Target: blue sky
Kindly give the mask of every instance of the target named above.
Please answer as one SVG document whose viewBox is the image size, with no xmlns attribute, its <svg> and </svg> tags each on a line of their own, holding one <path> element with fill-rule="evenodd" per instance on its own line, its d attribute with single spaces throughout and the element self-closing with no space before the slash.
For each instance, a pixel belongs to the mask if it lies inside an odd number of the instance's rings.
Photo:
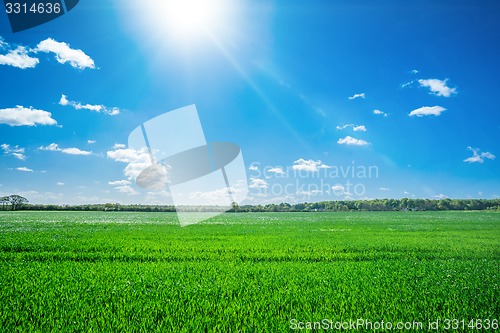
<svg viewBox="0 0 500 333">
<path fill-rule="evenodd" d="M 126 143 L 131 131 L 145 121 L 170 110 L 196 104 L 207 142 L 226 141 L 239 144 L 246 164 L 249 188 L 248 203 L 289 202 L 375 198 L 495 198 L 500 196 L 500 168 L 499 164 L 500 118 L 497 101 L 500 69 L 500 4 L 496 1 L 242 1 L 213 0 L 209 9 L 193 0 L 188 9 L 154 0 L 147 8 L 141 0 L 82 0 L 73 10 L 53 21 L 22 32 L 12 33 L 5 13 L 0 14 L 0 195 L 21 194 L 36 203 L 170 203 L 169 192 L 144 190 L 134 183 L 138 167 Z"/>
</svg>

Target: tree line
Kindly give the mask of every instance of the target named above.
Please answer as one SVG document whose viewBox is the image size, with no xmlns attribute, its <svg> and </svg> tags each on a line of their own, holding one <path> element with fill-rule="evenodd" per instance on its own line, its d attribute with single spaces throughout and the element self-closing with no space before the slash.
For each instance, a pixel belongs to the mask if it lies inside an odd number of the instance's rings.
<svg viewBox="0 0 500 333">
<path fill-rule="evenodd" d="M 495 210 L 500 211 L 500 199 L 438 199 L 440 200 L 403 198 L 401 199 L 344 200 L 291 204 L 287 203 L 258 205 L 240 205 L 233 203 L 229 212 L 305 212 L 328 211 L 443 211 L 454 210 L 458 211 L 471 210 Z M 72 205 L 38 204 L 30 204 L 26 198 L 16 195 L 0 198 L 1 210 L 25 210 L 48 211 L 115 211 L 148 212 L 175 212 L 175 206 L 169 205 L 142 205 L 138 204 L 124 205 L 117 203 Z M 188 206 L 182 210 L 195 212 L 219 210 L 210 206 Z"/>
</svg>

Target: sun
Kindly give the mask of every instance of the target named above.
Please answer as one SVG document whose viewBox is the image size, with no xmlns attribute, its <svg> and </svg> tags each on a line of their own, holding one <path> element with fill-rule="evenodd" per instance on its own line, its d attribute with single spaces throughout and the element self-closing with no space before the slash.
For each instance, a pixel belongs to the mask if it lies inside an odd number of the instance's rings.
<svg viewBox="0 0 500 333">
<path fill-rule="evenodd" d="M 203 37 L 216 35 L 231 19 L 228 14 L 231 4 L 231 0 L 154 0 L 149 2 L 140 1 L 141 5 L 140 9 L 144 23 L 152 28 L 159 33 L 180 40 L 189 41 Z"/>
<path fill-rule="evenodd" d="M 165 13 L 166 24 L 171 28 L 173 32 L 183 36 L 188 37 L 202 33 L 206 33 L 214 30 L 219 20 L 222 19 L 221 14 L 223 8 L 221 8 L 221 1 L 199 0 L 166 0 L 163 10 Z"/>
</svg>

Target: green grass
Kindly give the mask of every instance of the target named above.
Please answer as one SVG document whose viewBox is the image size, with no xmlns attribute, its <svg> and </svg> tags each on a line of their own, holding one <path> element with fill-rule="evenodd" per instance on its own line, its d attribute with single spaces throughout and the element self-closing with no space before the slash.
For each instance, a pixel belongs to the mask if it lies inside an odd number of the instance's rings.
<svg viewBox="0 0 500 333">
<path fill-rule="evenodd" d="M 500 212 L 482 212 L 255 213 L 225 214 L 201 224 L 180 228 L 173 213 L 70 212 L 0 212 L 0 332 L 289 332 L 292 318 L 307 323 L 322 320 L 345 321 L 363 318 L 373 321 L 397 322 L 418 321 L 425 323 L 439 319 L 498 319 L 500 311 Z"/>
</svg>

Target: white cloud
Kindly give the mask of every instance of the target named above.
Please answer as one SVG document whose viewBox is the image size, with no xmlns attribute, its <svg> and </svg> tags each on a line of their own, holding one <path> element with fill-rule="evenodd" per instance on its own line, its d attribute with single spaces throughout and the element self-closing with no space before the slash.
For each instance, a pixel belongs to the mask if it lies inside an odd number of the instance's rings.
<svg viewBox="0 0 500 333">
<path fill-rule="evenodd" d="M 345 138 L 340 138 L 337 142 L 338 144 L 355 145 L 361 146 L 368 145 L 370 144 L 366 141 L 361 139 L 357 139 L 350 136 L 346 136 Z"/>
<path fill-rule="evenodd" d="M 364 99 L 365 97 L 365 93 L 357 93 L 359 94 L 355 94 L 352 96 L 348 97 L 349 100 L 353 100 L 359 98 L 360 98 Z"/>
<path fill-rule="evenodd" d="M 97 142 L 94 140 L 90 140 L 90 139 L 86 142 L 89 144 L 94 144 Z"/>
<path fill-rule="evenodd" d="M 24 46 L 20 46 L 13 50 L 9 51 L 6 55 L 0 55 L 0 65 L 6 65 L 23 69 L 29 68 L 33 68 L 37 66 L 40 59 L 31 57 L 28 55 L 28 51 Z M 6 43 L 1 44 L 5 45 Z"/>
<path fill-rule="evenodd" d="M 138 193 L 135 189 L 128 185 L 121 185 L 123 186 L 118 186 L 114 188 L 118 191 L 118 192 L 127 194 L 128 195 L 139 195 L 139 191 Z"/>
<path fill-rule="evenodd" d="M 367 130 L 365 126 L 363 125 L 358 125 L 360 126 L 355 126 L 353 129 L 353 131 L 357 132 L 358 131 L 366 132 Z"/>
<path fill-rule="evenodd" d="M 420 72 L 418 70 L 414 69 L 410 72 L 413 74 L 417 74 Z"/>
<path fill-rule="evenodd" d="M 251 171 L 258 171 L 259 169 L 258 167 L 253 164 L 251 165 L 250 165 L 248 169 Z"/>
<path fill-rule="evenodd" d="M 402 84 L 401 83 L 401 88 L 404 88 L 413 84 L 414 82 L 413 80 Z"/>
<path fill-rule="evenodd" d="M 477 148 L 473 148 L 469 146 L 467 149 L 473 152 L 473 156 L 470 157 L 464 160 L 464 162 L 471 163 L 484 163 L 485 159 L 495 160 L 496 156 L 489 152 L 479 153 L 481 149 Z"/>
<path fill-rule="evenodd" d="M 351 124 L 348 124 L 340 126 L 336 126 L 337 131 L 338 130 L 342 130 L 348 127 L 352 127 L 355 125 Z"/>
<path fill-rule="evenodd" d="M 25 160 L 26 158 L 25 154 L 24 156 L 25 150 L 25 148 L 21 148 L 17 145 L 11 148 L 9 144 L 2 144 L 0 146 L 6 155 L 11 155 L 16 158 L 20 160 Z"/>
<path fill-rule="evenodd" d="M 94 61 L 80 49 L 71 49 L 69 44 L 62 42 L 58 42 L 50 38 L 48 38 L 37 45 L 36 51 L 44 52 L 46 53 L 51 52 L 56 55 L 56 59 L 59 63 L 63 64 L 67 62 L 73 67 L 80 69 L 91 68 L 95 68 Z"/>
<path fill-rule="evenodd" d="M 58 144 L 54 143 L 52 143 L 47 146 L 42 146 L 38 148 L 39 150 L 44 151 L 56 151 L 71 155 L 82 155 L 86 156 L 88 155 L 92 155 L 92 152 L 88 151 L 80 150 L 82 149 L 72 147 L 70 148 L 60 148 Z"/>
<path fill-rule="evenodd" d="M 420 79 L 418 81 L 422 87 L 428 87 L 431 91 L 431 93 L 436 95 L 439 96 L 449 97 L 453 94 L 456 94 L 456 88 L 451 88 L 446 85 L 448 79 L 443 80 L 435 79 Z"/>
<path fill-rule="evenodd" d="M 29 168 L 25 167 L 20 167 L 16 168 L 16 170 L 24 172 L 33 172 L 33 170 Z"/>
<path fill-rule="evenodd" d="M 430 107 L 426 106 L 414 110 L 409 113 L 410 117 L 414 116 L 421 117 L 431 115 L 437 116 L 441 115 L 442 112 L 446 111 L 446 109 L 440 106 L 436 106 Z"/>
<path fill-rule="evenodd" d="M 118 149 L 107 152 L 107 157 L 119 162 L 128 163 L 124 170 L 124 175 L 130 179 L 134 179 L 138 177 L 140 173 L 151 165 L 151 158 L 149 154 L 146 149 L 137 150 L 133 149 Z"/>
<path fill-rule="evenodd" d="M 62 149 L 61 152 L 66 154 L 73 155 L 90 155 L 93 153 L 89 151 L 85 151 L 78 148 L 64 148 L 66 149 Z"/>
<path fill-rule="evenodd" d="M 110 185 L 116 186 L 125 185 L 129 185 L 132 183 L 128 180 L 119 180 L 117 181 L 111 181 L 107 183 Z"/>
<path fill-rule="evenodd" d="M 66 184 L 63 182 L 57 182 L 56 185 L 59 186 L 63 186 Z"/>
<path fill-rule="evenodd" d="M 282 175 L 283 173 L 284 175 L 284 170 L 280 167 L 273 167 L 275 168 L 271 168 L 266 171 L 268 172 Z"/>
<path fill-rule="evenodd" d="M 62 95 L 58 103 L 63 106 L 72 106 L 74 109 L 79 110 L 83 109 L 92 111 L 100 113 L 101 112 L 112 116 L 120 114 L 120 109 L 116 107 L 108 107 L 104 105 L 103 105 L 81 104 L 83 103 L 68 100 L 66 95 L 62 94 Z"/>
<path fill-rule="evenodd" d="M 124 144 L 119 144 L 115 143 L 113 147 L 113 149 L 125 149 L 126 147 L 126 145 Z"/>
<path fill-rule="evenodd" d="M 380 110 L 376 109 L 374 111 L 373 109 L 373 114 L 378 115 L 383 115 L 383 117 L 387 117 L 388 115 L 388 114 Z"/>
<path fill-rule="evenodd" d="M 268 188 L 268 184 L 264 179 L 256 178 L 252 177 L 251 179 L 250 177 L 251 183 L 248 187 L 250 188 L 263 189 L 264 189 Z"/>
<path fill-rule="evenodd" d="M 342 130 L 346 128 L 351 127 L 353 128 L 353 131 L 361 131 L 366 132 L 366 127 L 363 125 L 345 124 L 347 125 L 337 126 L 336 127 L 337 130 Z"/>
<path fill-rule="evenodd" d="M 321 162 L 321 160 L 315 161 L 310 159 L 306 160 L 302 158 L 296 160 L 293 165 L 292 168 L 294 170 L 312 172 L 316 172 L 320 170 L 318 169 L 326 169 L 331 167 L 327 165 L 326 165 Z"/>
<path fill-rule="evenodd" d="M 388 191 L 391 189 L 384 187 L 380 187 L 379 190 L 382 191 Z"/>
<path fill-rule="evenodd" d="M 449 197 L 444 194 L 437 194 L 439 195 L 435 195 L 434 198 L 441 199 L 445 199 Z"/>
<path fill-rule="evenodd" d="M 48 125 L 55 125 L 58 123 L 52 117 L 51 113 L 46 111 L 34 109 L 32 107 L 28 108 L 23 107 L 18 105 L 16 108 L 12 108 L 0 109 L 0 124 L 6 124 L 12 126 L 25 126 Z"/>
<path fill-rule="evenodd" d="M 343 193 L 344 191 L 344 186 L 340 185 L 334 185 L 333 187 L 332 185 L 332 190 L 335 190 L 333 191 L 338 192 Z"/>
</svg>

